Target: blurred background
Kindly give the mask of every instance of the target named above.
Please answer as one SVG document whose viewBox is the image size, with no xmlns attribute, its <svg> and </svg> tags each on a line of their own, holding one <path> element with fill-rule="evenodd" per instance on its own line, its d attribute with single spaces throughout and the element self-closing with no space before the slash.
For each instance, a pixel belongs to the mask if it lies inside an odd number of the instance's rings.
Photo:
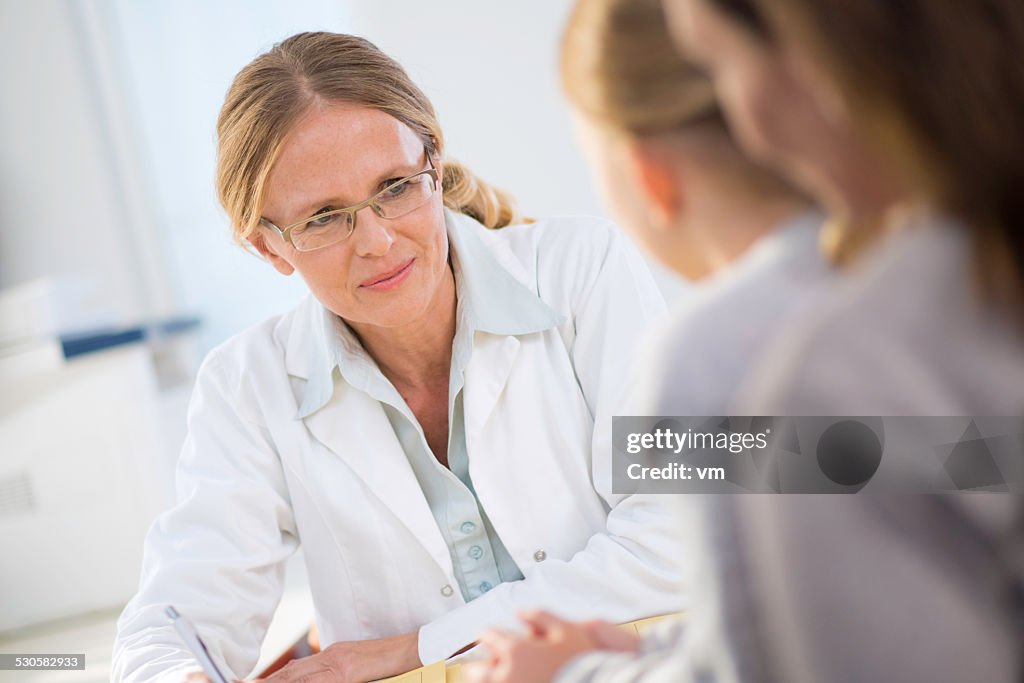
<svg viewBox="0 0 1024 683">
<path fill-rule="evenodd" d="M 329 30 L 364 35 L 401 62 L 433 101 L 447 136 L 449 154 L 468 163 L 480 176 L 513 192 L 525 214 L 534 215 L 604 214 L 574 140 L 558 85 L 558 42 L 569 0 L 522 0 L 512 3 L 447 0 L 438 4 L 408 0 L 0 0 L 0 540 L 0 653 L 86 653 L 86 671 L 0 672 L 0 680 L 58 683 L 109 680 L 110 649 L 118 613 L 137 586 L 144 533 L 156 515 L 173 501 L 173 467 L 184 432 L 185 409 L 198 362 L 207 350 L 242 329 L 290 308 L 306 291 L 300 278 L 286 278 L 235 245 L 213 190 L 216 115 L 232 76 L 253 57 L 296 31 Z M 266 642 L 263 665 L 307 627 L 312 614 L 299 555 L 289 569 L 288 589 Z M 684 288 L 659 270 L 656 277 L 671 300 Z"/>
</svg>

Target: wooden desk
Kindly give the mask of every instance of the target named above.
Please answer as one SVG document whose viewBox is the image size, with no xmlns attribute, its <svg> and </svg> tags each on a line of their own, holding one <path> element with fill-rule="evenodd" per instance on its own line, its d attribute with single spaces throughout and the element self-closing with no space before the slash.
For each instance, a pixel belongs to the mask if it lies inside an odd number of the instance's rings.
<svg viewBox="0 0 1024 683">
<path fill-rule="evenodd" d="M 461 664 L 457 663 L 449 665 L 442 661 L 434 663 L 394 677 L 383 679 L 377 683 L 461 683 Z M 259 674 L 256 678 L 264 678 L 279 670 L 292 660 L 308 656 L 319 651 L 318 638 L 314 649 L 310 637 L 310 632 L 307 632 L 277 659 Z M 664 620 L 679 616 L 677 613 L 637 620 L 623 624 L 619 627 L 641 636 L 652 626 Z"/>
<path fill-rule="evenodd" d="M 461 683 L 461 664 L 457 663 L 446 666 L 444 662 L 437 662 L 432 664 L 395 677 L 382 680 L 377 683 Z M 621 628 L 641 636 L 651 627 L 662 621 L 680 616 L 677 613 L 638 620 L 620 625 Z"/>
</svg>

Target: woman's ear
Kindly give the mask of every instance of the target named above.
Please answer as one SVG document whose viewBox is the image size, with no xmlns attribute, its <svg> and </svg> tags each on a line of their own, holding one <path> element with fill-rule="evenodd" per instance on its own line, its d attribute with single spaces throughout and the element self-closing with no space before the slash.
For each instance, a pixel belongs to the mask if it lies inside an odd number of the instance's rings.
<svg viewBox="0 0 1024 683">
<path fill-rule="evenodd" d="M 652 227 L 664 231 L 672 230 L 684 205 L 684 196 L 681 172 L 677 165 L 672 164 L 663 150 L 657 146 L 641 142 L 635 142 L 630 144 L 627 154 L 628 169 L 633 178 L 640 193 L 640 198 L 644 203 Z"/>
<path fill-rule="evenodd" d="M 248 241 L 264 259 L 270 263 L 281 273 L 286 276 L 291 275 L 294 271 L 294 266 L 277 252 L 273 246 L 269 245 L 258 227 L 257 230 L 249 236 Z"/>
</svg>

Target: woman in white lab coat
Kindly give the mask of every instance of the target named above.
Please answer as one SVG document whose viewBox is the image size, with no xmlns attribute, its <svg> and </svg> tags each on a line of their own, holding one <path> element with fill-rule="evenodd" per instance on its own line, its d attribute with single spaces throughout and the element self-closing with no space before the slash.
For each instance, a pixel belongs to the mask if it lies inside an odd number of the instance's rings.
<svg viewBox="0 0 1024 683">
<path fill-rule="evenodd" d="M 562 219 L 510 226 L 515 216 L 505 198 L 443 155 L 443 139 L 430 103 L 396 63 L 363 39 L 322 33 L 294 35 L 245 67 L 229 90 L 218 124 L 218 191 L 240 241 L 250 244 L 284 275 L 299 271 L 312 293 L 295 309 L 236 336 L 212 351 L 199 371 L 178 471 L 178 504 L 156 521 L 147 538 L 141 588 L 119 620 L 112 681 L 180 680 L 198 668 L 162 613 L 169 603 L 193 622 L 215 660 L 238 678 L 250 673 L 281 591 L 285 561 L 302 543 L 324 651 L 285 668 L 271 680 L 297 680 L 320 671 L 347 682 L 379 678 L 447 657 L 471 643 L 481 628 L 511 626 L 517 610 L 542 606 L 571 618 L 632 619 L 681 609 L 671 511 L 659 497 L 616 495 L 611 491 L 611 416 L 618 411 L 637 335 L 664 307 L 638 255 L 609 224 L 591 219 Z"/>
</svg>

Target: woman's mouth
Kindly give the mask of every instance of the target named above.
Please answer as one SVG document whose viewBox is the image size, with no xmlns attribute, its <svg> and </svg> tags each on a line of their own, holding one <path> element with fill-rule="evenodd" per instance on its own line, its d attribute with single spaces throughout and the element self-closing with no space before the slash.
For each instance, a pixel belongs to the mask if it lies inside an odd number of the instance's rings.
<svg viewBox="0 0 1024 683">
<path fill-rule="evenodd" d="M 394 269 L 380 273 L 369 278 L 360 283 L 360 288 L 366 289 L 379 292 L 386 291 L 396 288 L 407 279 L 413 268 L 415 258 L 412 258 Z"/>
</svg>

